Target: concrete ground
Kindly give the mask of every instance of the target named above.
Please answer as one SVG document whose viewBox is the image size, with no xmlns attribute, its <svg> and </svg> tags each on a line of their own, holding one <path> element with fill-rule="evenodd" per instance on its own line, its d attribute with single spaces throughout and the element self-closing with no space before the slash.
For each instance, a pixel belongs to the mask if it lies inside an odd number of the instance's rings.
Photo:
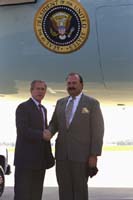
<svg viewBox="0 0 133 200">
<path fill-rule="evenodd" d="M 133 200 L 133 188 L 91 188 L 93 187 L 89 188 L 89 200 Z M 42 200 L 58 200 L 58 188 L 56 187 L 44 187 L 44 191 Z M 3 200 L 13 200 L 13 187 L 6 187 L 3 195 L 0 199 Z"/>
</svg>

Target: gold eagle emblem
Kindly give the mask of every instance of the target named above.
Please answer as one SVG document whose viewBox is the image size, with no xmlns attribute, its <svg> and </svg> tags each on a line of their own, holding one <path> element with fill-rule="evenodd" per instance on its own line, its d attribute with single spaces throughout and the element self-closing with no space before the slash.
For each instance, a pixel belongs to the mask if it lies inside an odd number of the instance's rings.
<svg viewBox="0 0 133 200">
<path fill-rule="evenodd" d="M 74 27 L 70 28 L 71 20 L 72 16 L 69 14 L 65 12 L 59 12 L 54 14 L 53 14 L 51 18 L 50 18 L 52 25 L 51 29 L 50 27 L 50 32 L 53 37 L 59 37 L 60 40 L 65 40 L 67 36 L 69 38 L 74 30 Z"/>
</svg>

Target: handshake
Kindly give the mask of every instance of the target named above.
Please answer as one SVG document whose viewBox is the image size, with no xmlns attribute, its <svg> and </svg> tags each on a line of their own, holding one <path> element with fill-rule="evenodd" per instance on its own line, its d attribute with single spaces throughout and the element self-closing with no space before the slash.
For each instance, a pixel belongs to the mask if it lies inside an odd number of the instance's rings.
<svg viewBox="0 0 133 200">
<path fill-rule="evenodd" d="M 46 128 L 43 132 L 43 139 L 47 141 L 51 141 L 50 140 L 52 137 L 52 133 L 47 129 Z"/>
</svg>

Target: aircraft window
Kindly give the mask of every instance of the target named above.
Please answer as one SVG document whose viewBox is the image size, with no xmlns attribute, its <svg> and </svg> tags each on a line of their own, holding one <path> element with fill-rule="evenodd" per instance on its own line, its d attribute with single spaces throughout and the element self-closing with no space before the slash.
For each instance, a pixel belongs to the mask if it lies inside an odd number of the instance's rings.
<svg viewBox="0 0 133 200">
<path fill-rule="evenodd" d="M 30 3 L 34 3 L 37 1 L 35 0 L 0 0 L 0 6 L 3 5 L 10 5 L 19 4 Z"/>
</svg>

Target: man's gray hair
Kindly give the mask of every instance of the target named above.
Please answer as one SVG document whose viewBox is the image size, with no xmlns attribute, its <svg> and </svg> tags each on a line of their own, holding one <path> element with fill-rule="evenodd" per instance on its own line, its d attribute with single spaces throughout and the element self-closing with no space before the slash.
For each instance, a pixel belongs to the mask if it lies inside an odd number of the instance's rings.
<svg viewBox="0 0 133 200">
<path fill-rule="evenodd" d="M 44 83 L 44 84 L 47 88 L 47 85 L 45 81 L 41 80 L 33 80 L 31 83 L 30 91 L 31 90 L 33 90 L 36 83 Z"/>
</svg>

